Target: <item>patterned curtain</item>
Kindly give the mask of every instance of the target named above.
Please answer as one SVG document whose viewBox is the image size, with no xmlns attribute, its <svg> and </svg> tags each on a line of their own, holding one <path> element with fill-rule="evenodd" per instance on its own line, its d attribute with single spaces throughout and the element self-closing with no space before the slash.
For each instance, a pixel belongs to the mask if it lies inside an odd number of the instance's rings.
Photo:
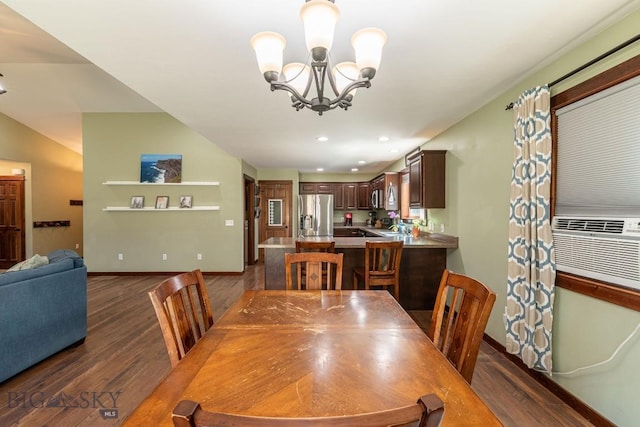
<svg viewBox="0 0 640 427">
<path fill-rule="evenodd" d="M 556 268 L 550 220 L 551 160 L 552 145 L 550 119 L 550 92 L 547 85 L 525 91 L 514 105 L 514 156 L 510 200 L 507 297 L 506 314 L 506 349 L 509 353 L 518 355 L 528 367 L 550 373 L 552 368 L 551 348 L 554 290 Z"/>
</svg>

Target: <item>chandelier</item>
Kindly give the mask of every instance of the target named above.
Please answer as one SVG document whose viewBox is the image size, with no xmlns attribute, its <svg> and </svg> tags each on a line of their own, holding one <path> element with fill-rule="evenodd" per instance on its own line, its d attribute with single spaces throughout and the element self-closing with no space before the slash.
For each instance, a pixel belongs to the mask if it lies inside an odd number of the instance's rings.
<svg viewBox="0 0 640 427">
<path fill-rule="evenodd" d="M 331 68 L 329 56 L 333 41 L 335 26 L 340 13 L 333 0 L 306 0 L 300 12 L 304 27 L 306 44 L 309 51 L 309 57 L 305 63 L 289 63 L 283 67 L 283 53 L 286 43 L 285 38 L 276 32 L 261 32 L 252 37 L 251 44 L 256 53 L 259 68 L 272 90 L 285 90 L 291 94 L 292 105 L 297 111 L 306 107 L 321 115 L 326 111 L 339 107 L 345 110 L 352 105 L 352 101 L 357 89 L 363 87 L 368 88 L 380 64 L 382 49 L 386 41 L 386 34 L 378 28 L 364 28 L 355 33 L 352 38 L 352 45 L 355 51 L 356 62 L 342 62 Z M 310 93 L 312 84 L 315 88 L 315 95 Z M 329 88 L 325 87 L 328 81 Z"/>
</svg>

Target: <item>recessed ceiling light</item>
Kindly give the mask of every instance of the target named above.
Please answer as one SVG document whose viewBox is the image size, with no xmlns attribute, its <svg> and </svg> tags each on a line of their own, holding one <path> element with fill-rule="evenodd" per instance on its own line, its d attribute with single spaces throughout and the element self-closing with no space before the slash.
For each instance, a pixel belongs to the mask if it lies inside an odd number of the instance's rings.
<svg viewBox="0 0 640 427">
<path fill-rule="evenodd" d="M 388 151 L 391 153 L 397 153 L 399 150 L 395 148 L 391 149 Z"/>
<path fill-rule="evenodd" d="M 322 168 L 317 168 L 317 172 L 322 172 L 325 170 Z"/>
<path fill-rule="evenodd" d="M 319 136 L 315 139 L 320 142 L 324 142 L 328 141 L 328 137 L 326 136 Z"/>
<path fill-rule="evenodd" d="M 362 160 L 361 160 L 357 162 L 359 163 L 358 164 L 362 165 L 366 164 L 366 161 Z"/>
<path fill-rule="evenodd" d="M 385 136 L 380 136 L 378 139 L 379 142 L 385 142 L 389 141 L 389 137 Z"/>
<path fill-rule="evenodd" d="M 356 172 L 360 169 L 356 168 L 352 168 L 351 170 L 352 172 Z"/>
</svg>

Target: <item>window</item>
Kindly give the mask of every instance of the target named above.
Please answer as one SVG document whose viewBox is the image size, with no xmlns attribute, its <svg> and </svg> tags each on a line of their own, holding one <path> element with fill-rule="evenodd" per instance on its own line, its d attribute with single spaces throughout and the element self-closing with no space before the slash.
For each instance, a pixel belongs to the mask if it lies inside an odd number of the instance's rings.
<svg viewBox="0 0 640 427">
<path fill-rule="evenodd" d="M 268 199 L 268 226 L 283 226 L 283 212 L 282 208 L 283 200 L 281 199 Z"/>
<path fill-rule="evenodd" d="M 572 173 L 571 168 L 578 163 L 592 160 L 575 158 L 570 163 L 559 162 L 557 156 L 565 147 L 558 147 L 558 120 L 556 114 L 567 114 L 593 100 L 606 99 L 602 95 L 619 93 L 618 89 L 634 86 L 634 78 L 640 76 L 640 55 L 639 55 L 551 98 L 553 138 L 554 148 L 553 152 L 554 178 L 564 173 Z M 619 287 L 601 281 L 589 279 L 561 272 L 558 272 L 556 284 L 567 289 L 629 308 L 640 311 L 640 291 Z M 566 213 L 567 207 L 588 210 L 592 208 L 593 196 L 581 191 L 580 182 L 570 183 L 568 188 L 558 188 L 558 180 L 554 179 L 552 194 L 552 213 Z M 596 141 L 584 142 L 582 135 L 578 137 L 574 144 L 585 144 L 585 149 L 598 148 L 597 168 L 612 151 Z M 637 189 L 637 185 L 627 185 L 622 190 L 605 189 L 601 191 L 615 191 L 605 199 L 615 204 L 626 190 Z M 615 169 L 621 172 L 624 180 L 625 167 L 615 163 L 616 167 L 610 165 L 606 170 L 593 174 L 603 173 Z M 639 211 L 634 208 L 635 202 L 625 199 L 625 206 L 637 215 Z M 612 117 L 603 118 L 607 125 L 625 112 L 616 111 Z M 634 168 L 637 172 L 637 151 L 630 155 Z M 628 149 L 638 150 L 638 136 L 634 147 L 617 147 L 621 152 Z M 636 109 L 632 122 L 627 125 L 638 126 Z M 575 156 L 581 156 L 581 150 L 572 150 Z M 620 162 L 622 153 L 613 151 Z M 606 204 L 595 208 L 607 211 Z M 635 190 L 633 198 L 637 198 L 638 192 Z M 607 139 L 615 135 L 607 133 Z M 593 94 L 601 94 L 596 96 L 587 100 Z M 632 97 L 637 102 L 637 94 Z M 577 132 L 581 131 L 578 125 Z M 591 214 L 596 213 L 591 209 Z M 616 89 L 612 88 L 620 84 Z"/>
</svg>

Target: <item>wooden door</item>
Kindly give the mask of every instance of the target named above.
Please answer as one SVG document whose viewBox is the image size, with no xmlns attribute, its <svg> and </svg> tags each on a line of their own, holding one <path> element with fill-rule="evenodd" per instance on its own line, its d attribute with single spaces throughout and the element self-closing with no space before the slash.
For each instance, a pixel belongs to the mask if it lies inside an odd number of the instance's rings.
<svg viewBox="0 0 640 427">
<path fill-rule="evenodd" d="M 261 215 L 259 235 L 261 243 L 271 237 L 292 237 L 292 220 L 293 216 L 292 211 L 292 181 L 260 181 L 260 193 Z M 264 251 L 260 248 L 259 253 L 260 262 L 264 260 Z"/>
<path fill-rule="evenodd" d="M 14 264 L 25 259 L 25 230 L 24 195 L 24 177 L 10 176 L 0 176 L 0 268 L 9 268 Z"/>
<path fill-rule="evenodd" d="M 256 192 L 256 186 L 255 181 L 250 177 L 244 174 L 245 196 L 245 237 L 244 241 L 245 247 L 245 265 L 252 265 L 256 263 L 255 248 L 255 238 L 256 208 L 260 205 L 256 201 L 260 200 Z"/>
</svg>

